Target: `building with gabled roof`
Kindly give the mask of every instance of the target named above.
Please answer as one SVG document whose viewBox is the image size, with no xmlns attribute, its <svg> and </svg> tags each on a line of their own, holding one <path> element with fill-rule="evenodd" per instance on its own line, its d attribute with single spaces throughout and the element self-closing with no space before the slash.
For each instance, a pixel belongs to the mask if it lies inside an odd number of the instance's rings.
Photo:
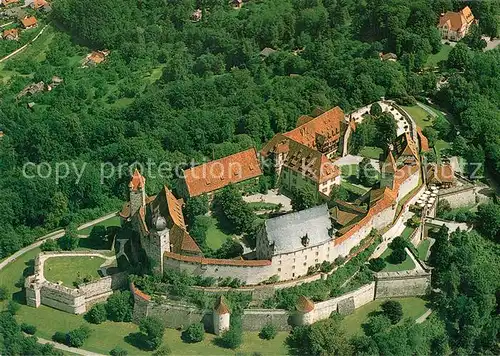
<svg viewBox="0 0 500 356">
<path fill-rule="evenodd" d="M 448 12 L 441 14 L 437 27 L 440 31 L 442 38 L 452 41 L 458 41 L 464 37 L 468 32 L 471 26 L 475 21 L 475 19 L 470 8 L 467 6 L 461 10 L 457 12 L 448 11 Z"/>
<path fill-rule="evenodd" d="M 13 29 L 8 29 L 3 31 L 2 36 L 3 39 L 6 40 L 13 40 L 17 41 L 19 38 L 19 30 L 15 28 L 11 28 Z"/>
<path fill-rule="evenodd" d="M 30 29 L 36 27 L 38 23 L 36 18 L 33 16 L 27 16 L 21 20 L 22 27 L 25 29 Z"/>
<path fill-rule="evenodd" d="M 436 185 L 446 189 L 452 187 L 456 182 L 456 180 L 453 167 L 449 164 L 437 164 L 433 163 L 428 165 L 426 170 L 427 180 L 427 185 Z"/>
<path fill-rule="evenodd" d="M 262 172 L 255 148 L 250 149 L 188 169 L 184 170 L 183 187 L 182 185 L 183 194 L 187 197 L 193 197 L 205 194 L 210 194 L 225 187 L 230 184 L 238 183 L 259 177 Z"/>
</svg>

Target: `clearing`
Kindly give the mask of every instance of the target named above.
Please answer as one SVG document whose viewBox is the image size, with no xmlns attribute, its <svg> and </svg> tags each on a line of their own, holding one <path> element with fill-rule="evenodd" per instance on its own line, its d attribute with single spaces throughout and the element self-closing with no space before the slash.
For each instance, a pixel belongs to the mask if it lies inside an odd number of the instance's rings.
<svg viewBox="0 0 500 356">
<path fill-rule="evenodd" d="M 94 226 L 101 226 L 108 227 L 113 226 L 120 227 L 121 225 L 121 218 L 118 216 L 114 216 L 110 218 L 99 223 L 78 231 L 78 234 L 85 235 L 89 235 L 91 231 Z"/>
<path fill-rule="evenodd" d="M 372 159 L 379 160 L 381 155 L 383 152 L 383 150 L 381 148 L 377 147 L 365 146 L 360 150 L 359 155 L 365 157 Z"/>
<path fill-rule="evenodd" d="M 425 65 L 427 67 L 434 67 L 438 65 L 440 61 L 446 61 L 453 47 L 449 45 L 443 44 L 439 52 L 438 53 L 429 55 Z"/>
<path fill-rule="evenodd" d="M 61 281 L 64 286 L 71 288 L 73 288 L 78 277 L 84 278 L 88 276 L 94 279 L 100 278 L 98 271 L 100 267 L 106 260 L 100 257 L 92 256 L 65 256 L 63 257 L 51 257 L 46 260 L 44 266 L 44 276 L 48 281 L 56 283 Z"/>
<path fill-rule="evenodd" d="M 357 309 L 351 314 L 346 316 L 342 321 L 342 325 L 347 335 L 347 336 L 364 335 L 362 324 L 366 322 L 370 315 L 370 314 L 381 310 L 380 305 L 388 299 L 378 299 L 363 306 Z M 401 323 L 408 318 L 415 320 L 426 312 L 428 308 L 426 306 L 426 301 L 422 299 L 414 297 L 410 297 L 406 298 L 390 298 L 401 303 L 403 310 L 403 319 L 398 323 Z"/>
<path fill-rule="evenodd" d="M 227 240 L 232 238 L 232 235 L 224 233 L 219 226 L 218 220 L 214 217 L 210 217 L 211 223 L 206 233 L 206 243 L 208 247 L 215 250 L 221 247 L 223 243 Z"/>
<path fill-rule="evenodd" d="M 389 257 L 393 251 L 389 246 L 380 257 L 380 258 L 384 259 L 387 264 L 385 268 L 381 271 L 384 272 L 393 272 L 400 271 L 411 270 L 415 268 L 415 265 L 413 261 L 410 256 L 406 253 L 406 258 L 402 263 L 398 264 L 394 264 L 389 261 Z"/>
</svg>

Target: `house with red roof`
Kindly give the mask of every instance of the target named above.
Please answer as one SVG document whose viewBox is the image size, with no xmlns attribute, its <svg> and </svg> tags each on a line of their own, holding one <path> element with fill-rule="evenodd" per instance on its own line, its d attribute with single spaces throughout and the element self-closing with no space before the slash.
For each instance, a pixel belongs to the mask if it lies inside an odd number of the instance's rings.
<svg viewBox="0 0 500 356">
<path fill-rule="evenodd" d="M 439 29 L 442 38 L 447 40 L 454 41 L 458 41 L 464 37 L 468 32 L 472 24 L 476 21 L 472 12 L 470 8 L 467 6 L 461 10 L 457 12 L 448 11 L 448 12 L 441 14 L 437 28 Z"/>
<path fill-rule="evenodd" d="M 27 16 L 21 20 L 22 27 L 25 29 L 29 29 L 34 28 L 38 25 L 37 19 L 33 16 Z"/>
<path fill-rule="evenodd" d="M 184 177 L 182 187 L 184 197 L 195 197 L 204 194 L 212 194 L 230 184 L 235 184 L 257 178 L 262 175 L 262 172 L 256 150 L 253 148 L 247 150 L 191 168 L 184 171 Z"/>
</svg>

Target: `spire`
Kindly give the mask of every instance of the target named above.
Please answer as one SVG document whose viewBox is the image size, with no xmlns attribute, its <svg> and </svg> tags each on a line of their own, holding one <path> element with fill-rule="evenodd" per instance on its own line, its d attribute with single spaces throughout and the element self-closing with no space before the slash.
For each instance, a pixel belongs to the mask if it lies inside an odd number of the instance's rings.
<svg viewBox="0 0 500 356">
<path fill-rule="evenodd" d="M 230 312 L 225 300 L 225 297 L 221 295 L 218 300 L 218 301 L 215 306 L 214 310 L 220 315 L 227 314 L 231 313 Z"/>
<path fill-rule="evenodd" d="M 134 190 L 143 189 L 145 186 L 145 179 L 141 174 L 137 168 L 136 168 L 132 176 L 132 178 L 129 184 L 129 188 L 132 190 Z"/>
</svg>

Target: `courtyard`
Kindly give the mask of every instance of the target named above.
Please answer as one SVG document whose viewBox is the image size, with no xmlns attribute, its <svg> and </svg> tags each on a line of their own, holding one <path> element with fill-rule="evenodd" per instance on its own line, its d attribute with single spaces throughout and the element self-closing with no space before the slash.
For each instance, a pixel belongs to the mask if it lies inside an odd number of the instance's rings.
<svg viewBox="0 0 500 356">
<path fill-rule="evenodd" d="M 100 278 L 99 271 L 100 267 L 107 261 L 103 258 L 92 256 L 64 256 L 59 257 L 51 257 L 46 260 L 44 266 L 44 276 L 48 281 L 61 284 L 69 288 L 73 288 L 78 279 L 87 278 L 94 280 Z"/>
</svg>

